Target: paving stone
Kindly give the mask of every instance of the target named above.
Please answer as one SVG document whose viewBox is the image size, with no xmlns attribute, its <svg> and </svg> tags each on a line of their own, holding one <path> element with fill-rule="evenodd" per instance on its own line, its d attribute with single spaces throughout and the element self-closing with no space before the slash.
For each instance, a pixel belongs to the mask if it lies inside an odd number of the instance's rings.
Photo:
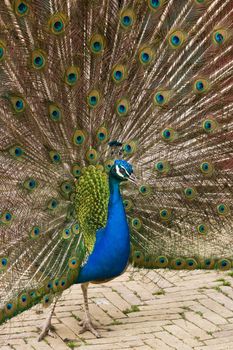
<svg viewBox="0 0 233 350">
<path fill-rule="evenodd" d="M 210 291 L 208 291 L 207 294 L 216 301 L 223 305 L 229 310 L 233 311 L 233 300 L 230 298 L 221 293 L 217 292 L 213 293 Z"/>
<path fill-rule="evenodd" d="M 186 331 L 191 334 L 197 339 L 202 340 L 210 339 L 212 337 L 208 333 L 196 325 L 191 322 L 188 321 L 183 319 L 179 319 L 177 320 L 173 320 L 173 323 L 180 326 L 181 327 Z"/>
<path fill-rule="evenodd" d="M 149 345 L 152 349 L 171 350 L 175 348 L 172 348 L 163 342 L 162 340 L 158 339 L 155 339 L 151 340 L 145 340 L 145 343 Z"/>
<path fill-rule="evenodd" d="M 54 350 L 68 350 L 71 348 L 67 346 L 65 342 L 63 342 L 63 341 L 60 337 L 56 336 L 57 337 L 52 337 L 48 336 L 46 339 L 46 340 L 50 347 Z"/>
<path fill-rule="evenodd" d="M 190 304 L 190 309 L 196 312 L 198 312 L 202 313 L 203 317 L 213 323 L 217 325 L 227 324 L 227 320 L 220 315 L 215 312 L 214 312 L 203 306 L 198 303 L 199 304 L 191 305 Z"/>
<path fill-rule="evenodd" d="M 133 281 L 129 281 L 128 283 L 127 281 L 127 288 L 131 289 L 133 291 L 137 291 L 137 295 L 139 295 L 141 300 L 146 301 L 144 300 L 149 300 L 154 299 L 153 294 L 147 290 L 147 289 L 142 286 L 140 282 Z"/>
<path fill-rule="evenodd" d="M 187 332 L 182 328 L 176 325 L 167 325 L 169 326 L 164 326 L 163 328 L 173 335 L 180 339 L 181 340 L 186 344 L 192 347 L 200 345 L 200 342 L 195 339 L 192 335 Z"/>
<path fill-rule="evenodd" d="M 89 292 L 89 306 L 93 321 L 106 329 L 99 329 L 102 338 L 96 339 L 93 334 L 87 332 L 79 336 L 80 325 L 78 320 L 83 319 L 84 313 L 83 298 L 80 286 L 73 286 L 62 294 L 51 322 L 55 325 L 54 337 L 48 336 L 38 344 L 37 339 L 40 332 L 39 328 L 44 322 L 50 309 L 40 313 L 36 312 L 42 310 L 40 306 L 36 306 L 14 318 L 5 325 L 0 327 L 0 350 L 69 350 L 70 346 L 74 345 L 74 350 L 121 350 L 125 349 L 136 350 L 233 350 L 233 289 L 229 286 L 223 286 L 215 280 L 222 278 L 233 283 L 232 279 L 224 272 L 196 270 L 192 271 L 183 271 L 134 269 L 130 268 L 126 273 L 103 285 L 90 285 Z M 219 291 L 212 288 L 219 285 Z M 159 295 L 160 290 L 163 290 L 163 294 Z"/>
<path fill-rule="evenodd" d="M 191 350 L 193 349 L 189 346 L 185 344 L 176 337 L 167 332 L 163 331 L 165 332 L 160 332 L 156 333 L 156 337 L 160 339 L 166 344 L 172 347 L 173 347 L 178 350 Z"/>
<path fill-rule="evenodd" d="M 193 312 L 185 312 L 185 319 L 186 319 L 195 324 L 202 329 L 203 329 L 208 332 L 214 332 L 218 330 L 220 330 L 217 326 L 207 320 L 202 318 L 200 315 Z"/>
<path fill-rule="evenodd" d="M 108 325 L 112 323 L 113 321 L 113 319 L 97 305 L 95 303 L 89 306 L 90 313 L 92 316 L 93 317 L 103 325 Z"/>
<path fill-rule="evenodd" d="M 227 343 L 223 342 L 222 344 L 212 345 L 205 346 L 201 347 L 196 347 L 193 349 L 198 350 L 232 350 L 233 348 L 233 342 L 229 343 Z"/>
<path fill-rule="evenodd" d="M 227 309 L 227 308 L 216 301 L 215 296 L 217 294 L 216 292 L 213 296 L 212 292 L 211 295 L 213 299 L 207 298 L 209 299 L 200 300 L 200 303 L 208 308 L 213 311 L 217 313 L 223 317 L 227 318 L 229 317 L 233 317 L 233 314 L 231 310 Z"/>
<path fill-rule="evenodd" d="M 120 296 L 115 292 L 105 292 L 104 295 L 111 303 L 121 310 L 129 309 L 132 306 L 127 302 Z"/>
</svg>

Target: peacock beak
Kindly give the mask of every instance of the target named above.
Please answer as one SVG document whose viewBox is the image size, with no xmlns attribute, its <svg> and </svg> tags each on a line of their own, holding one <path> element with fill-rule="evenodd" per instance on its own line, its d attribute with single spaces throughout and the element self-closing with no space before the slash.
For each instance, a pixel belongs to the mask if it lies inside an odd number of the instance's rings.
<svg viewBox="0 0 233 350">
<path fill-rule="evenodd" d="M 136 176 L 132 173 L 128 178 L 129 181 L 137 185 L 137 180 Z"/>
</svg>

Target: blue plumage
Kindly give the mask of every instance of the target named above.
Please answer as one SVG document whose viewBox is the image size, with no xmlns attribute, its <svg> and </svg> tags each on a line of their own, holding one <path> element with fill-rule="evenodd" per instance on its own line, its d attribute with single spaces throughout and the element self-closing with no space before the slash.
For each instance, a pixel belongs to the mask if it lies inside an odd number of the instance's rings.
<svg viewBox="0 0 233 350">
<path fill-rule="evenodd" d="M 108 218 L 106 227 L 97 231 L 96 236 L 96 240 L 94 248 L 85 265 L 81 269 L 78 278 L 77 283 L 81 283 L 100 280 L 110 279 L 117 276 L 123 272 L 127 265 L 130 252 L 130 243 L 129 228 L 121 195 L 119 187 L 121 181 L 125 179 L 122 173 L 117 174 L 118 167 L 123 171 L 125 170 L 131 175 L 133 171 L 132 166 L 127 162 L 123 160 L 116 160 L 110 172 L 109 178 L 110 196 L 108 208 Z"/>
</svg>

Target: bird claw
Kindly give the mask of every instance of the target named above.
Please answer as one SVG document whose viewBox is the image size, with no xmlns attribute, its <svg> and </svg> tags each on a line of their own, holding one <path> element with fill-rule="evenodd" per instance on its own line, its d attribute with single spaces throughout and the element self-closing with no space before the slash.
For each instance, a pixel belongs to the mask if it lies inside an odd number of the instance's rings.
<svg viewBox="0 0 233 350">
<path fill-rule="evenodd" d="M 43 328 L 42 326 L 42 330 L 38 338 L 38 342 L 42 341 L 47 335 L 48 335 L 53 338 L 56 338 L 56 335 L 54 334 L 55 328 L 51 323 L 47 323 Z"/>
<path fill-rule="evenodd" d="M 94 325 L 91 320 L 86 320 L 86 319 L 82 321 L 81 320 L 80 324 L 82 327 L 82 328 L 79 332 L 79 334 L 83 334 L 84 332 L 89 331 L 97 338 L 100 338 L 101 337 L 100 333 L 96 330 Z"/>
<path fill-rule="evenodd" d="M 83 325 L 84 327 L 86 323 L 90 323 L 94 328 L 99 328 L 97 324 L 91 320 L 90 321 L 85 319 L 86 320 L 81 320 L 79 323 L 79 325 L 83 327 Z"/>
</svg>

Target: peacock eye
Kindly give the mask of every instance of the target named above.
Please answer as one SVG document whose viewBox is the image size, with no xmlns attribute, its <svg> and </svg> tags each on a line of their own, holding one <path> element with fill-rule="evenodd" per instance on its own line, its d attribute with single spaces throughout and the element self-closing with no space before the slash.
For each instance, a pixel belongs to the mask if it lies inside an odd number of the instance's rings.
<svg viewBox="0 0 233 350">
<path fill-rule="evenodd" d="M 124 175 L 125 173 L 125 169 L 121 168 L 120 169 L 120 173 Z"/>
</svg>

